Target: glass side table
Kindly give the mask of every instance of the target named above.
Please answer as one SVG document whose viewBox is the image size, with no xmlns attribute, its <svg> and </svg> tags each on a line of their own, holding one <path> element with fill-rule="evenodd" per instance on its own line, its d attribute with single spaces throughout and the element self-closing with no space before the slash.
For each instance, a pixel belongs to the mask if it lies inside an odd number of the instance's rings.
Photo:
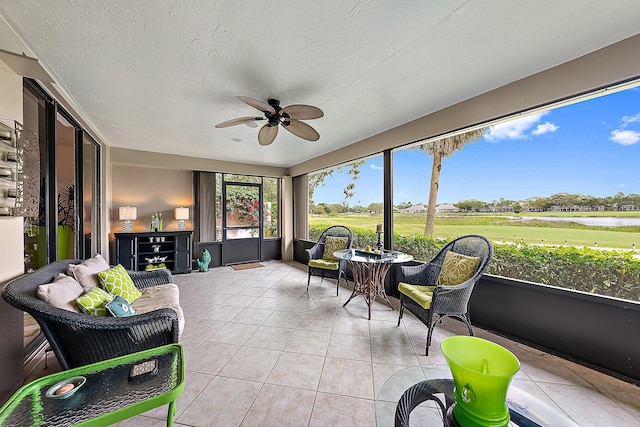
<svg viewBox="0 0 640 427">
<path fill-rule="evenodd" d="M 33 381 L 21 387 L 0 409 L 0 426 L 68 426 L 72 425 L 89 426 L 102 426 L 115 423 L 168 403 L 167 426 L 172 426 L 176 399 L 184 391 L 184 376 L 183 349 L 180 344 L 171 344 L 91 364 L 52 374 Z M 66 398 L 49 397 L 47 393 L 58 383 L 79 376 L 86 378 L 86 382 Z M 152 366 L 151 372 L 130 378 L 134 365 L 138 371 L 142 366 Z"/>
<path fill-rule="evenodd" d="M 440 412 L 439 422 L 427 425 L 441 425 L 445 427 L 455 427 L 458 422 L 451 423 L 448 417 L 450 408 L 453 403 L 454 382 L 451 378 L 439 379 L 429 379 L 424 366 L 414 366 L 402 370 L 391 376 L 383 385 L 376 396 L 375 403 L 376 427 L 395 425 L 397 427 L 409 426 L 411 411 L 428 401 L 434 402 L 432 406 Z M 508 391 L 506 404 L 509 410 L 511 419 L 509 423 L 509 427 L 538 427 L 545 426 L 568 427 L 579 427 L 576 423 L 563 412 L 548 405 L 529 393 L 511 384 Z"/>
<path fill-rule="evenodd" d="M 413 260 L 413 256 L 397 251 L 392 251 L 386 250 L 376 253 L 370 253 L 357 249 L 346 249 L 333 252 L 334 257 L 346 260 L 350 264 L 354 280 L 354 288 L 352 294 L 343 306 L 346 306 L 352 299 L 358 295 L 363 295 L 364 299 L 368 306 L 368 319 L 371 320 L 371 305 L 376 297 L 381 297 L 393 311 L 393 307 L 385 292 L 384 285 L 386 275 L 393 264 L 407 262 Z"/>
</svg>

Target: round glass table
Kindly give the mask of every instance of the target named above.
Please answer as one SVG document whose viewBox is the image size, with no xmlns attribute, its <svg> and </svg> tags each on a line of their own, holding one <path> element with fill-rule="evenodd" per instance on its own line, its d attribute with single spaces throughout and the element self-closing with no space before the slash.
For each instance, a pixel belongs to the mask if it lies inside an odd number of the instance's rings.
<svg viewBox="0 0 640 427">
<path fill-rule="evenodd" d="M 4 427 L 39 426 L 43 427 L 50 426 L 62 427 L 79 425 L 99 427 L 116 423 L 162 405 L 169 404 L 166 423 L 169 427 L 173 425 L 176 400 L 185 389 L 184 372 L 184 352 L 181 344 L 170 344 L 47 375 L 22 386 L 0 409 L 0 425 Z M 59 383 L 66 383 L 72 380 L 77 387 L 76 391 L 57 396 L 56 390 L 60 389 Z M 75 382 L 78 377 L 84 378 L 84 382 Z"/>
<path fill-rule="evenodd" d="M 363 295 L 368 307 L 368 319 L 371 319 L 371 305 L 376 297 L 381 297 L 393 310 L 393 308 L 385 292 L 384 285 L 386 275 L 393 264 L 407 262 L 413 260 L 413 256 L 397 251 L 387 251 L 387 250 L 372 252 L 356 249 L 346 249 L 337 251 L 332 254 L 338 258 L 346 260 L 350 265 L 352 270 L 354 281 L 354 288 L 352 294 L 343 306 L 346 306 L 352 299 L 358 295 Z"/>
<path fill-rule="evenodd" d="M 409 426 L 409 420 L 411 415 L 412 425 L 440 425 L 449 426 L 457 424 L 451 424 L 447 418 L 447 412 L 453 403 L 453 396 L 454 384 L 452 379 L 430 379 L 431 374 L 437 371 L 437 375 L 450 376 L 450 372 L 427 366 L 413 366 L 400 371 L 390 377 L 376 394 L 375 405 L 376 426 Z M 508 426 L 531 427 L 549 426 L 566 427 L 577 427 L 576 423 L 569 417 L 558 409 L 552 407 L 531 394 L 511 384 L 508 390 L 507 403 L 511 420 Z"/>
</svg>

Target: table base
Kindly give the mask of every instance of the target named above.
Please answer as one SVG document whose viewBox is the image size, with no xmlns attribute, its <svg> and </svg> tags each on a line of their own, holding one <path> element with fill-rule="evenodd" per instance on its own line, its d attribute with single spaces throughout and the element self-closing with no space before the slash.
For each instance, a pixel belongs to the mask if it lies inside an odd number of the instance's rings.
<svg viewBox="0 0 640 427">
<path fill-rule="evenodd" d="M 455 418 L 453 414 L 453 410 L 455 405 L 455 402 L 453 405 L 449 406 L 449 407 L 446 412 L 445 417 L 445 424 L 443 425 L 450 427 L 461 427 Z"/>
<path fill-rule="evenodd" d="M 352 299 L 358 295 L 363 295 L 368 307 L 368 319 L 371 320 L 371 305 L 377 296 L 382 298 L 389 306 L 392 310 L 394 309 L 385 292 L 384 285 L 386 274 L 393 264 L 391 263 L 370 263 L 356 262 L 348 260 L 352 270 L 354 281 L 354 288 L 352 293 L 348 300 L 342 306 L 346 306 Z"/>
</svg>

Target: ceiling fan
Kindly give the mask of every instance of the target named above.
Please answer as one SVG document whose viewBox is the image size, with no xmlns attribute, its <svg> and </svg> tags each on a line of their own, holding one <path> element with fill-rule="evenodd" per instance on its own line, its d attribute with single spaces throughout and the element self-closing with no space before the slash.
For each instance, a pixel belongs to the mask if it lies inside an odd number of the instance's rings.
<svg viewBox="0 0 640 427">
<path fill-rule="evenodd" d="M 217 128 L 223 128 L 231 126 L 250 123 L 255 121 L 266 120 L 268 121 L 260 130 L 258 136 L 258 140 L 261 145 L 266 146 L 272 143 L 277 135 L 278 131 L 278 125 L 281 125 L 290 132 L 295 135 L 306 140 L 315 141 L 319 140 L 319 134 L 315 129 L 300 120 L 314 119 L 323 117 L 324 113 L 318 108 L 313 106 L 300 104 L 289 105 L 284 108 L 280 107 L 280 101 L 276 99 L 269 99 L 267 103 L 250 97 L 240 96 L 236 96 L 239 100 L 259 110 L 264 113 L 264 117 L 258 117 L 252 116 L 237 118 L 220 123 L 215 126 Z"/>
</svg>

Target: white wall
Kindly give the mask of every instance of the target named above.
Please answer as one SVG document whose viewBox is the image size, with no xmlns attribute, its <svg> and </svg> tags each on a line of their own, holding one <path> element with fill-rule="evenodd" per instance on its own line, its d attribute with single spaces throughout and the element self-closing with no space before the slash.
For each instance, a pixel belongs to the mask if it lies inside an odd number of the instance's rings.
<svg viewBox="0 0 640 427">
<path fill-rule="evenodd" d="M 0 217 L 0 239 L 2 243 L 0 246 L 0 282 L 4 281 L 22 274 L 24 269 L 24 250 L 22 217 Z M 22 77 L 15 74 L 0 60 L 0 118 L 16 120 L 21 123 L 23 118 L 22 110 L 23 106 L 22 91 Z"/>
<path fill-rule="evenodd" d="M 137 210 L 137 220 L 133 222 L 134 231 L 149 231 L 149 222 L 152 214 L 158 212 L 162 213 L 163 219 L 163 230 L 168 231 L 177 230 L 179 224 L 174 218 L 174 208 L 179 207 L 189 207 L 190 220 L 186 221 L 187 230 L 192 230 L 193 206 L 193 180 L 191 171 L 117 165 L 111 165 L 110 181 L 111 185 L 111 197 L 109 215 L 109 221 L 111 225 L 110 239 L 114 239 L 112 233 L 122 231 L 122 222 L 118 217 L 119 206 L 135 206 Z M 112 264 L 116 259 L 111 259 Z"/>
</svg>

